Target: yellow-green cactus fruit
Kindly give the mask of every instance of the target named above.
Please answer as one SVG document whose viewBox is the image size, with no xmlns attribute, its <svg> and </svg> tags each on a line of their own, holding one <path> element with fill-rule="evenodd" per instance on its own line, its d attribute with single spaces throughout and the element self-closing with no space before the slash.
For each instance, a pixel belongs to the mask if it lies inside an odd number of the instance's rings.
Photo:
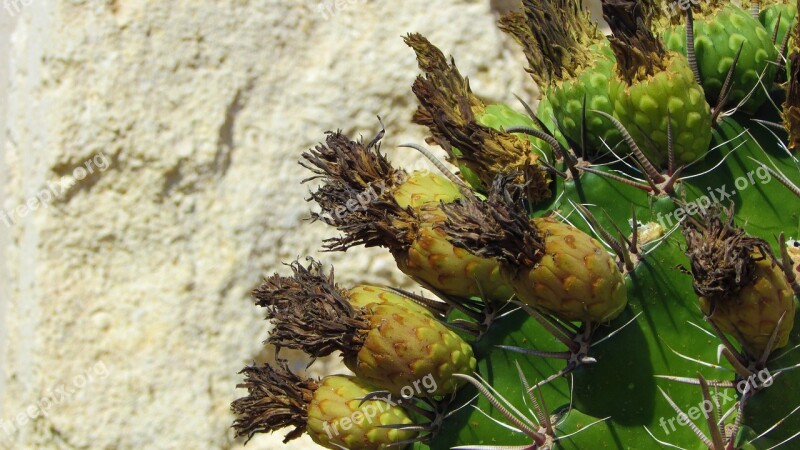
<svg viewBox="0 0 800 450">
<path fill-rule="evenodd" d="M 696 221 L 687 221 L 683 230 L 687 243 L 686 253 L 690 260 L 694 290 L 699 297 L 702 311 L 718 325 L 721 330 L 731 335 L 741 343 L 747 353 L 756 358 L 760 357 L 773 333 L 778 329 L 773 349 L 786 346 L 795 320 L 795 305 L 794 294 L 787 278 L 777 263 L 769 246 L 764 240 L 747 235 L 741 228 L 734 227 L 731 209 L 726 212 L 727 219 L 723 219 L 715 207 Z"/>
<path fill-rule="evenodd" d="M 315 173 L 324 183 L 310 196 L 320 207 L 322 212 L 312 213 L 312 217 L 335 227 L 344 235 L 326 240 L 325 248 L 329 250 L 345 250 L 357 245 L 388 247 L 402 271 L 427 287 L 444 294 L 462 298 L 481 297 L 498 301 L 507 301 L 513 293 L 500 275 L 498 263 L 494 259 L 476 257 L 451 245 L 437 227 L 443 219 L 440 206 L 463 196 L 460 187 L 443 176 L 420 172 L 409 175 L 403 170 L 395 169 L 378 149 L 377 143 L 366 145 L 351 140 L 340 133 L 330 133 L 325 143 L 304 154 L 304 165 Z"/>
<path fill-rule="evenodd" d="M 385 428 L 386 424 L 395 427 L 412 424 L 412 420 L 402 407 L 380 400 L 361 401 L 363 397 L 379 389 L 353 376 L 329 376 L 319 380 L 303 378 L 291 372 L 286 362 L 279 360 L 277 365 L 247 366 L 242 371 L 246 379 L 236 387 L 248 389 L 248 395 L 234 401 L 231 406 L 237 418 L 233 425 L 237 436 L 247 436 L 248 440 L 256 433 L 269 433 L 287 427 L 295 427 L 286 436 L 284 443 L 299 437 L 305 432 L 316 443 L 325 448 L 337 450 L 344 448 L 352 450 L 386 450 L 392 448 L 406 449 L 408 441 L 417 437 L 418 431 L 398 428 Z"/>
<path fill-rule="evenodd" d="M 581 321 L 605 323 L 617 317 L 627 305 L 627 293 L 622 273 L 614 260 L 595 239 L 574 227 L 549 219 L 529 219 L 518 187 L 508 185 L 508 179 L 497 179 L 486 202 L 476 198 L 460 200 L 444 207 L 448 219 L 443 227 L 452 243 L 481 256 L 498 258 L 504 274 L 519 300 L 543 312 L 551 314 L 565 321 Z"/>
<path fill-rule="evenodd" d="M 320 263 L 311 260 L 307 268 L 297 262 L 292 263 L 293 276 L 286 277 L 275 274 L 254 291 L 257 305 L 267 308 L 267 317 L 274 324 L 268 341 L 280 348 L 299 349 L 314 357 L 323 357 L 337 351 L 341 352 L 344 362 L 357 376 L 395 395 L 425 397 L 434 397 L 451 394 L 463 383 L 452 374 L 474 372 L 476 363 L 471 346 L 457 334 L 428 313 L 419 312 L 417 303 L 397 296 L 389 303 L 375 295 L 375 302 L 365 298 L 371 291 L 360 290 L 356 304 L 367 304 L 358 308 L 350 301 L 351 293 L 335 284 L 333 272 L 324 273 Z"/>
</svg>

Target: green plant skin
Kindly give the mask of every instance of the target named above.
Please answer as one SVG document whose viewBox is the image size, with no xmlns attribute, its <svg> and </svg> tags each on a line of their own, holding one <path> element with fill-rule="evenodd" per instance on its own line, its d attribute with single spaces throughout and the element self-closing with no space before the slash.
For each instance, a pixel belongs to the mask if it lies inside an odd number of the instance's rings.
<svg viewBox="0 0 800 450">
<path fill-rule="evenodd" d="M 725 79 L 735 56 L 742 45 L 742 52 L 733 75 L 733 85 L 727 104 L 729 109 L 736 106 L 757 84 L 760 74 L 766 69 L 763 79 L 766 85 L 774 78 L 776 69 L 774 63 L 777 59 L 777 50 L 772 43 L 772 30 L 766 28 L 748 12 L 734 5 L 725 5 L 713 18 L 695 17 L 694 27 L 695 49 L 700 74 L 707 101 L 712 105 L 716 105 Z M 679 25 L 665 31 L 663 37 L 667 48 L 686 56 L 686 25 Z M 743 107 L 744 111 L 754 111 L 766 101 L 768 95 L 760 85 Z"/>
<path fill-rule="evenodd" d="M 567 147 L 568 145 L 564 137 L 561 132 L 555 124 L 555 114 L 550 99 L 545 96 L 540 99 L 536 112 L 536 114 L 549 131 L 558 141 L 561 145 Z"/>
<path fill-rule="evenodd" d="M 482 114 L 476 118 L 480 124 L 491 128 L 500 131 L 513 127 L 523 126 L 533 128 L 537 128 L 533 120 L 528 116 L 513 109 L 509 106 L 504 104 L 492 104 L 487 106 Z M 541 140 L 532 136 L 518 133 L 514 134 L 521 139 L 526 139 L 530 141 L 532 145 L 532 151 L 536 153 L 541 157 L 548 161 L 552 161 L 552 150 L 548 144 Z"/>
<path fill-rule="evenodd" d="M 580 144 L 581 140 L 581 126 L 584 98 L 586 105 L 587 152 L 591 154 L 604 154 L 608 152 L 607 147 L 614 148 L 622 139 L 620 134 L 609 120 L 591 111 L 596 110 L 602 111 L 610 115 L 613 113 L 613 101 L 610 97 L 611 85 L 620 83 L 614 75 L 613 69 L 615 62 L 614 56 L 606 42 L 603 50 L 597 50 L 598 56 L 593 67 L 583 70 L 575 79 L 560 81 L 549 87 L 546 97 L 550 101 L 556 119 L 561 126 L 561 131 L 567 135 L 573 141 Z"/>
<path fill-rule="evenodd" d="M 691 358 L 729 367 L 727 362 L 717 360 L 718 339 L 704 319 L 691 277 L 679 269 L 688 266 L 683 235 L 678 231 L 657 247 L 626 278 L 629 307 L 612 323 L 596 332 L 595 342 L 632 320 L 623 330 L 591 349 L 597 363 L 579 367 L 569 376 L 560 378 L 541 388 L 541 394 L 551 412 L 573 406 L 557 427 L 557 436 L 573 433 L 600 419 L 609 418 L 559 442 L 557 449 L 644 449 L 661 447 L 645 429 L 658 439 L 688 449 L 706 448 L 688 427 L 677 424 L 677 414 L 658 390 L 662 388 L 685 413 L 702 402 L 701 388 L 655 377 L 661 375 L 734 381 L 733 372 L 703 366 L 687 358 Z M 690 204 L 702 204 L 705 196 L 722 206 L 735 203 L 735 223 L 751 234 L 765 239 L 778 254 L 778 235 L 800 238 L 800 200 L 755 162 L 760 161 L 787 175 L 794 183 L 800 185 L 800 165 L 780 148 L 786 137 L 753 124 L 750 117 L 742 113 L 721 119 L 710 139 L 709 154 L 686 169 L 673 197 Z M 640 222 L 660 222 L 666 232 L 684 212 L 671 197 L 653 194 L 591 173 L 583 173 L 578 181 L 555 178 L 553 199 L 532 212 L 533 216 L 559 215 L 589 234 L 594 232 L 575 208 L 576 203 L 587 205 L 602 226 L 616 235 L 614 225 L 629 234 L 632 211 Z M 479 374 L 521 411 L 530 411 L 517 370 L 517 362 L 531 385 L 565 367 L 563 361 L 522 354 L 496 347 L 502 345 L 560 352 L 565 347 L 525 313 L 519 310 L 495 323 L 488 333 L 473 345 Z M 779 422 L 800 405 L 800 370 L 786 372 L 748 402 L 736 449 L 768 449 L 800 431 L 800 413 L 788 417 L 779 427 L 753 443 L 749 441 Z M 441 449 L 461 445 L 530 445 L 530 439 L 495 422 L 508 423 L 482 396 L 471 407 L 465 408 L 447 420 L 433 442 L 415 448 Z M 767 366 L 771 371 L 800 363 L 800 351 L 782 353 L 800 344 L 800 327 L 796 324 L 787 346 L 774 352 Z M 742 53 L 742 78 L 754 70 L 748 66 L 771 58 L 772 53 L 762 54 L 746 45 Z M 537 114 L 562 143 L 549 97 L 540 102 Z M 768 101 L 755 117 L 779 122 L 777 113 Z M 710 42 L 697 42 L 698 56 L 711 54 L 720 33 Z M 459 393 L 455 404 L 470 400 L 478 391 L 467 385 Z M 754 43 L 763 38 L 761 31 L 748 30 Z M 709 40 L 701 23 L 696 40 Z M 620 166 L 598 168 L 601 172 L 620 168 L 632 175 L 638 175 Z M 755 100 L 743 111 L 751 111 L 767 97 Z M 711 89 L 704 94 L 714 105 L 717 96 Z M 708 435 L 702 416 L 694 422 Z M 673 30 L 672 39 L 679 41 L 684 30 Z M 672 42 L 669 47 L 681 53 L 686 50 Z M 723 79 L 728 66 L 718 64 Z M 732 36 L 731 42 L 742 42 L 740 36 Z M 736 400 L 731 400 L 723 409 L 731 408 Z M 729 397 L 735 397 L 735 391 L 726 391 Z M 737 34 L 736 27 L 725 32 Z"/>
<path fill-rule="evenodd" d="M 667 130 L 667 120 L 669 116 L 672 127 L 675 157 L 678 164 L 688 164 L 702 158 L 711 138 L 711 117 L 709 104 L 704 99 L 703 90 L 695 81 L 686 58 L 672 51 L 669 55 L 666 69 L 633 84 L 620 83 L 611 87 L 611 97 L 614 103 L 614 114 L 626 128 L 645 154 L 658 166 L 664 166 L 668 157 L 666 152 L 668 139 Z"/>
<path fill-rule="evenodd" d="M 797 16 L 797 6 L 795 2 L 768 5 L 759 12 L 759 20 L 772 37 L 772 34 L 780 16 L 780 23 L 778 26 L 778 32 L 775 40 L 776 46 L 780 46 L 789 30 L 793 27 L 796 22 Z"/>
<path fill-rule="evenodd" d="M 673 351 L 715 364 L 718 339 L 693 326 L 690 322 L 708 331 L 689 277 L 676 267 L 688 267 L 682 235 L 675 233 L 626 278 L 630 305 L 623 315 L 597 333 L 595 341 L 640 314 L 636 320 L 610 339 L 592 348 L 598 363 L 574 370 L 573 412 L 559 425 L 559 433 L 568 434 L 600 418 L 612 418 L 560 443 L 562 449 L 599 449 L 658 448 L 658 444 L 643 430 L 645 425 L 657 438 L 685 448 L 703 448 L 689 428 L 674 422 L 676 429 L 672 432 L 667 421 L 677 416 L 656 387 L 661 387 L 685 412 L 702 402 L 700 388 L 654 377 L 660 375 L 695 377 L 699 373 L 708 379 L 733 380 L 732 373 L 705 367 L 677 356 Z M 561 350 L 563 346 L 523 312 L 518 312 L 497 322 L 486 336 L 474 344 L 479 373 L 517 407 L 526 412 L 515 362 L 519 363 L 530 384 L 563 368 L 563 362 L 501 350 L 495 345 L 508 345 L 547 350 Z M 600 205 L 592 209 L 603 226 L 611 229 L 611 220 L 627 232 L 632 204 L 640 221 L 650 221 L 677 208 L 669 198 L 657 198 L 646 192 L 586 172 L 578 183 L 560 181 L 556 189 L 565 193 L 559 202 L 534 213 L 541 216 L 554 207 L 578 227 L 590 233 L 588 225 L 573 211 L 569 201 Z M 800 200 L 774 179 L 762 184 L 755 175 L 754 182 L 730 197 L 737 204 L 736 223 L 751 233 L 765 238 L 777 250 L 776 235 L 800 236 Z M 778 148 L 776 138 L 759 127 L 751 127 L 745 143 L 711 172 L 682 182 L 679 194 L 690 200 L 759 169 L 750 158 L 765 161 L 766 155 L 796 183 L 800 183 L 800 172 L 794 162 Z M 427 448 L 445 448 L 469 444 L 520 445 L 528 443 L 524 435 L 511 433 L 474 409 L 466 408 L 445 422 L 445 430 Z M 755 435 L 766 430 L 800 404 L 800 370 L 778 376 L 773 385 L 757 394 L 746 407 L 745 422 Z M 800 430 L 800 416 L 794 414 L 774 431 L 752 444 L 742 443 L 741 449 L 766 449 Z M 542 387 L 542 394 L 551 412 L 569 404 L 570 385 L 566 377 Z M 711 148 L 742 133 L 748 117 L 725 118 L 712 142 Z M 701 173 L 718 164 L 738 144 L 740 140 L 726 144 L 709 155 L 707 161 L 695 165 L 688 174 Z M 775 369 L 800 363 L 800 352 L 794 352 L 767 366 Z M 475 406 L 501 422 L 505 420 L 481 396 Z M 800 343 L 800 332 L 796 326 L 786 350 Z M 457 398 L 467 401 L 477 392 L 467 386 Z M 665 433 L 659 421 L 663 416 L 671 433 Z M 707 432 L 702 418 L 694 422 Z"/>
</svg>

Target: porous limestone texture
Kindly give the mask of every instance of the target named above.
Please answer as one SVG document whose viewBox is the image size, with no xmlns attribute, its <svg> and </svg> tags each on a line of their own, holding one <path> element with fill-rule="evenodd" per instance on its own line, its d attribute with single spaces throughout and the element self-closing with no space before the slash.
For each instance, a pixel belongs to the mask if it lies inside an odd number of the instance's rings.
<svg viewBox="0 0 800 450">
<path fill-rule="evenodd" d="M 515 44 L 493 26 L 497 16 L 490 1 L 422 0 L 245 1 L 25 0 L 12 43 L 9 94 L 5 157 L 9 179 L 0 224 L 9 234 L 7 253 L 9 299 L 1 307 L 3 395 L 0 401 L 0 449 L 238 449 L 244 441 L 232 438 L 230 402 L 244 393 L 234 388 L 244 364 L 269 358 L 262 344 L 268 328 L 248 295 L 265 274 L 290 272 L 282 263 L 311 254 L 335 265 L 342 284 L 365 281 L 412 287 L 383 249 L 354 249 L 345 254 L 320 254 L 320 241 L 336 232 L 308 221 L 308 186 L 299 182 L 310 174 L 296 164 L 300 153 L 324 138 L 324 131 L 338 128 L 370 138 L 379 130 L 379 113 L 388 127 L 383 147 L 395 161 L 428 167 L 407 149 L 397 149 L 398 143 L 423 141 L 423 130 L 409 123 L 416 102 L 409 88 L 418 71 L 413 54 L 400 39 L 406 32 L 419 31 L 454 57 L 476 92 L 488 98 L 515 104 L 514 93 L 533 99 L 536 94 Z M 247 449 L 279 448 L 283 433 L 253 438 Z M 345 372 L 334 360 L 313 365 L 312 373 Z M 284 448 L 313 449 L 305 437 Z"/>
</svg>

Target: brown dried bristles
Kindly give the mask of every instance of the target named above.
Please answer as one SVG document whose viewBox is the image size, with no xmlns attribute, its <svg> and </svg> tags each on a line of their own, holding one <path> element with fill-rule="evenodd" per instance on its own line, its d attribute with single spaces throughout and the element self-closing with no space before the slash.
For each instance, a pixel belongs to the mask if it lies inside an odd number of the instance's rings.
<svg viewBox="0 0 800 450">
<path fill-rule="evenodd" d="M 306 430 L 308 416 L 307 409 L 312 400 L 313 394 L 318 388 L 318 382 L 300 377 L 291 372 L 286 361 L 280 359 L 275 366 L 266 365 L 245 367 L 240 373 L 245 374 L 245 380 L 236 388 L 247 388 L 248 396 L 235 400 L 230 406 L 236 417 L 233 426 L 237 437 L 247 436 L 247 442 L 257 433 L 271 432 L 286 427 L 295 427 L 285 436 L 284 443 L 300 437 Z"/>
<path fill-rule="evenodd" d="M 694 289 L 697 295 L 716 301 L 724 301 L 737 293 L 743 287 L 752 282 L 757 261 L 768 258 L 775 259 L 765 240 L 750 236 L 742 229 L 733 225 L 733 206 L 724 211 L 725 220 L 717 207 L 712 207 L 698 218 L 686 221 L 683 226 L 683 233 L 687 243 L 686 253 L 690 261 Z"/>
<path fill-rule="evenodd" d="M 383 131 L 367 145 L 360 141 L 354 141 L 340 132 L 329 132 L 325 143 L 303 153 L 301 165 L 315 173 L 315 177 L 307 178 L 304 182 L 321 179 L 323 183 L 308 199 L 320 205 L 321 211 L 312 213 L 312 220 L 320 220 L 342 232 L 343 236 L 325 239 L 324 249 L 332 251 L 343 251 L 358 245 L 387 247 L 392 250 L 402 250 L 410 246 L 416 235 L 418 220 L 412 208 L 402 208 L 391 195 L 393 188 L 402 183 L 409 176 L 402 169 L 395 169 L 381 152 L 379 142 Z"/>
<path fill-rule="evenodd" d="M 301 165 L 317 175 L 303 180 L 305 182 L 316 179 L 335 180 L 352 189 L 359 190 L 367 189 L 383 182 L 392 187 L 400 179 L 404 179 L 406 175 L 400 169 L 396 169 L 380 151 L 380 140 L 385 132 L 380 132 L 372 141 L 365 145 L 361 140 L 354 141 L 340 131 L 334 132 L 327 132 L 326 142 L 302 154 Z"/>
<path fill-rule="evenodd" d="M 269 343 L 281 348 L 299 349 L 314 357 L 325 357 L 338 350 L 348 354 L 356 352 L 363 346 L 364 338 L 370 327 L 369 321 L 361 310 L 354 308 L 349 301 L 349 293 L 335 284 L 333 269 L 326 276 L 319 261 L 310 260 L 309 266 L 305 267 L 296 260 L 290 266 L 294 273 L 292 277 L 284 277 L 276 274 L 264 281 L 253 293 L 257 304 L 268 309 L 267 318 L 271 320 L 274 326 L 268 339 Z"/>
<path fill-rule="evenodd" d="M 501 30 L 509 34 L 521 45 L 529 63 L 528 70 L 539 86 L 543 87 L 557 81 L 573 78 L 583 69 L 590 67 L 595 58 L 589 48 L 592 44 L 600 42 L 605 38 L 591 19 L 588 11 L 584 9 L 581 0 L 523 0 L 523 11 L 509 13 L 502 17 L 498 23 Z"/>
<path fill-rule="evenodd" d="M 498 177 L 493 184 L 486 201 L 482 201 L 474 196 L 458 200 L 453 203 L 441 205 L 447 217 L 442 226 L 449 240 L 454 246 L 462 248 L 478 256 L 498 259 L 509 265 L 520 268 L 530 268 L 536 265 L 544 254 L 543 240 L 535 226 L 529 219 L 524 199 L 524 186 L 514 185 L 512 181 L 518 177 L 513 174 L 506 177 Z"/>
<path fill-rule="evenodd" d="M 477 113 L 483 111 L 485 103 L 473 94 L 469 85 L 469 80 L 461 75 L 452 58 L 448 61 L 443 52 L 422 35 L 417 33 L 411 33 L 404 38 L 405 43 L 415 51 L 419 68 L 424 72 L 425 76 L 419 76 L 414 85 L 425 84 L 438 91 L 438 94 L 447 97 L 441 102 L 453 110 L 451 116 L 458 118 L 466 122 Z"/>
<path fill-rule="evenodd" d="M 689 1 L 673 0 L 664 1 L 660 0 L 639 0 L 638 2 L 644 10 L 644 15 L 653 27 L 660 30 L 667 27 L 680 24 L 685 23 L 686 19 L 687 9 L 691 6 L 692 15 L 696 18 L 701 18 L 714 15 L 722 7 L 730 4 L 730 1 L 718 0 Z"/>
<path fill-rule="evenodd" d="M 800 146 L 800 49 L 792 52 L 789 57 L 790 71 L 789 80 L 787 84 L 787 91 L 782 113 L 783 123 L 788 133 L 788 143 L 787 145 L 790 150 L 797 150 Z M 793 32 L 795 41 L 800 43 L 800 22 L 794 28 Z"/>
<path fill-rule="evenodd" d="M 603 0 L 602 4 L 604 17 L 612 31 L 613 35 L 610 39 L 611 47 L 617 58 L 617 74 L 630 85 L 635 81 L 642 80 L 666 69 L 667 52 L 662 41 L 650 29 L 650 18 L 646 16 L 646 7 L 635 0 Z"/>
<path fill-rule="evenodd" d="M 483 112 L 485 104 L 471 92 L 468 79 L 462 77 L 453 61 L 448 62 L 443 53 L 420 34 L 410 34 L 405 42 L 415 50 L 420 68 L 426 74 L 415 79 L 412 89 L 421 104 L 412 118 L 414 123 L 427 127 L 432 136 L 427 142 L 437 144 L 447 152 L 449 161 L 454 164 L 463 164 L 476 174 L 487 189 L 497 175 L 518 171 L 526 175 L 529 181 L 529 196 L 533 202 L 551 197 L 547 176 L 538 163 L 538 155 L 532 150 L 530 141 L 509 133 L 498 131 L 478 123 L 475 115 Z"/>
</svg>

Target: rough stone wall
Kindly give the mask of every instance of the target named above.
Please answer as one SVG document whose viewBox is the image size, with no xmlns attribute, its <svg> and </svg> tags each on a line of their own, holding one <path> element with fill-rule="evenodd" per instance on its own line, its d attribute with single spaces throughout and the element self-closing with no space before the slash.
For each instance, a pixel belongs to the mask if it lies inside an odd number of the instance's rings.
<svg viewBox="0 0 800 450">
<path fill-rule="evenodd" d="M 377 113 L 388 126 L 383 148 L 398 162 L 417 160 L 397 143 L 423 140 L 422 130 L 408 122 L 416 101 L 409 89 L 417 70 L 412 52 L 400 40 L 405 33 L 418 30 L 454 57 L 476 91 L 491 100 L 514 102 L 513 92 L 533 99 L 535 92 L 512 43 L 495 29 L 496 10 L 508 2 L 484 0 L 325 0 L 321 11 L 317 1 L 275 0 L 250 1 L 24 0 L 11 48 L 10 83 L 5 157 L 9 177 L 0 225 L 7 233 L 8 298 L 0 307 L 0 333 L 3 395 L 0 399 L 0 448 L 31 449 L 238 448 L 243 442 L 232 439 L 229 403 L 242 392 L 235 389 L 239 369 L 248 362 L 268 358 L 261 345 L 268 329 L 248 294 L 264 275 L 287 269 L 280 264 L 305 255 L 319 256 L 320 241 L 332 231 L 306 221 L 308 187 L 298 183 L 306 174 L 296 163 L 299 153 L 322 139 L 324 131 L 338 128 L 370 138 L 378 130 Z M 346 254 L 323 254 L 324 261 L 335 264 L 341 282 L 369 281 L 411 286 L 384 251 L 357 249 Z M 247 448 L 276 448 L 282 435 L 256 437 Z M 331 361 L 314 369 L 343 371 Z M 312 448 L 305 439 L 288 448 Z"/>
</svg>

